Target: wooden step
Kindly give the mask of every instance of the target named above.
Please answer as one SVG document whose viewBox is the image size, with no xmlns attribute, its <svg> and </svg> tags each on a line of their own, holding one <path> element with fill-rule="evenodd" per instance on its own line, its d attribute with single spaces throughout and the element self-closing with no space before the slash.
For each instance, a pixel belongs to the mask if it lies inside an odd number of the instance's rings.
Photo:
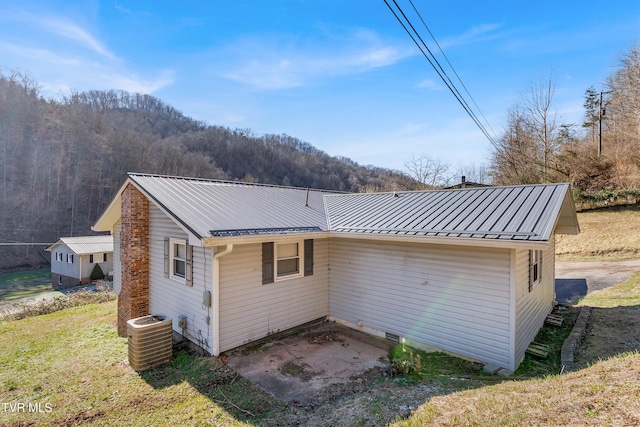
<svg viewBox="0 0 640 427">
<path fill-rule="evenodd" d="M 547 358 L 548 356 L 549 351 L 546 345 L 541 344 L 533 342 L 529 346 L 526 351 L 526 352 L 535 356 L 543 358 Z"/>
<path fill-rule="evenodd" d="M 563 321 L 563 317 L 559 315 L 549 314 L 546 319 L 545 322 L 547 324 L 560 327 L 562 325 Z"/>
</svg>

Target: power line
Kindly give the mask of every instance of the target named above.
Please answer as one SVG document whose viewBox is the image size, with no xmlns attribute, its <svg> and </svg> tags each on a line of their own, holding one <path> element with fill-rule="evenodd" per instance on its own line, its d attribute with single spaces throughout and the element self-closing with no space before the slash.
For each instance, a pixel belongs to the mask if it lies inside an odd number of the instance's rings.
<svg viewBox="0 0 640 427">
<path fill-rule="evenodd" d="M 488 121 L 480 108 L 462 80 L 455 69 L 433 34 L 426 23 L 421 14 L 418 10 L 414 4 L 412 0 L 409 1 L 412 7 L 426 29 L 442 55 L 453 72 L 460 83 L 478 111 L 495 137 L 495 132 Z"/>
<path fill-rule="evenodd" d="M 463 108 L 489 141 L 494 145 L 496 145 L 495 141 L 478 118 L 455 85 L 449 77 L 420 35 L 397 2 L 396 0 L 393 0 L 393 2 L 400 13 L 413 32 L 413 34 L 406 25 L 387 0 L 384 0 L 384 2 L 410 37 L 438 75 Z M 416 40 L 416 36 L 420 40 L 421 44 Z"/>
</svg>

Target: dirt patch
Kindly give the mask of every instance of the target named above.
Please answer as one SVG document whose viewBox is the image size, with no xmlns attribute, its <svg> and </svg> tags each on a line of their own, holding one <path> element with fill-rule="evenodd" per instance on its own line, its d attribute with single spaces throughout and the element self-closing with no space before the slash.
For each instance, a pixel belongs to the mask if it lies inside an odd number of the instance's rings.
<svg viewBox="0 0 640 427">
<path fill-rule="evenodd" d="M 587 332 L 578 350 L 575 361 L 576 369 L 584 368 L 597 361 L 634 350 L 640 350 L 640 306 L 630 306 L 632 307 L 592 308 L 591 317 L 587 328 Z"/>
</svg>

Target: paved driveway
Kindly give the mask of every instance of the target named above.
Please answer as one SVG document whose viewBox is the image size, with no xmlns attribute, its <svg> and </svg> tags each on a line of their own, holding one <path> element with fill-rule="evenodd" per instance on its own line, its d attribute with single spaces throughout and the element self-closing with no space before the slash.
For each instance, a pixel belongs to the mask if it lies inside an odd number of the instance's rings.
<svg viewBox="0 0 640 427">
<path fill-rule="evenodd" d="M 640 271 L 640 260 L 629 260 L 631 261 L 607 262 L 556 262 L 556 277 L 555 284 L 557 301 L 562 304 L 571 302 L 594 291 L 603 289 L 623 282 L 630 278 L 636 271 Z"/>
</svg>

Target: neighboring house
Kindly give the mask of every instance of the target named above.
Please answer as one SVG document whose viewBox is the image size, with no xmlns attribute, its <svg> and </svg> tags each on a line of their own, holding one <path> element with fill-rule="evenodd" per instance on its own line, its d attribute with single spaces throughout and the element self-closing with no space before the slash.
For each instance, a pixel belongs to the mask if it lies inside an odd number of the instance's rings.
<svg viewBox="0 0 640 427">
<path fill-rule="evenodd" d="M 66 288 L 88 283 L 92 272 L 96 264 L 99 264 L 104 274 L 109 274 L 113 269 L 113 236 L 109 235 L 64 237 L 46 249 L 51 253 L 51 262 L 52 284 L 54 289 Z"/>
<path fill-rule="evenodd" d="M 114 234 L 114 287 L 118 293 L 118 330 L 125 336 L 127 319 L 150 314 L 163 314 L 173 317 L 173 329 L 214 356 L 274 333 L 320 319 L 333 320 L 367 333 L 424 348 L 441 350 L 515 371 L 554 303 L 555 234 L 577 234 L 579 230 L 569 184 L 557 184 L 364 194 L 341 194 L 296 188 L 138 174 L 131 174 L 93 229 Z"/>
</svg>

